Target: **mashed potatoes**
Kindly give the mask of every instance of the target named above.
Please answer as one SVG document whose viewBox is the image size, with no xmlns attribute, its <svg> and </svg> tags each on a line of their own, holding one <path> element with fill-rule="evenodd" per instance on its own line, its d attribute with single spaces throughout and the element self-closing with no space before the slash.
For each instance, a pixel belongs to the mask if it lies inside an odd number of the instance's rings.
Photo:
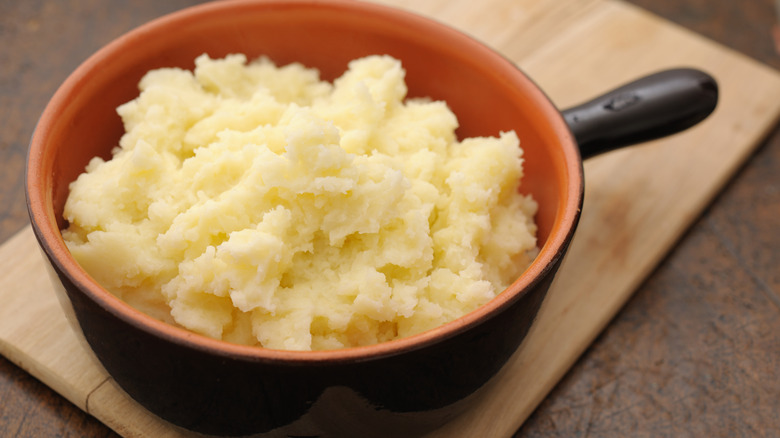
<svg viewBox="0 0 780 438">
<path fill-rule="evenodd" d="M 127 130 L 109 162 L 95 157 L 71 187 L 64 214 L 70 225 L 63 233 L 71 253 L 95 280 L 133 306 L 157 318 L 213 338 L 276 349 L 319 350 L 371 344 L 415 334 L 452 320 L 491 300 L 523 272 L 535 254 L 535 202 L 516 191 L 522 175 L 522 151 L 514 131 L 489 138 L 456 139 L 457 119 L 443 102 L 407 99 L 403 68 L 395 58 L 374 56 L 353 61 L 344 75 L 332 83 L 320 81 L 317 71 L 296 64 L 278 67 L 265 58 L 248 63 L 242 54 L 214 60 L 204 55 L 196 60 L 196 70 L 164 69 L 149 72 L 140 83 L 140 97 L 117 108 Z"/>
</svg>

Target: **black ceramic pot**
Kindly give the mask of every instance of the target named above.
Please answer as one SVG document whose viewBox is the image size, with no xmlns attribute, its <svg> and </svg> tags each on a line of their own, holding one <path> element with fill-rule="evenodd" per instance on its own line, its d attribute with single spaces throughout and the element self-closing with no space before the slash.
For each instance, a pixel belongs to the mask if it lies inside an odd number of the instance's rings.
<svg viewBox="0 0 780 438">
<path fill-rule="evenodd" d="M 516 66 L 484 45 L 439 23 L 391 8 L 354 1 L 286 1 L 223 1 L 190 8 L 151 22 L 110 43 L 81 65 L 57 91 L 41 117 L 30 147 L 27 171 L 28 206 L 34 231 L 62 291 L 62 301 L 100 363 L 130 396 L 159 417 L 186 429 L 217 435 L 342 436 L 413 436 L 441 425 L 479 398 L 479 391 L 507 361 L 526 336 L 574 233 L 582 204 L 583 180 L 579 141 L 583 157 L 682 130 L 707 117 L 717 102 L 717 87 L 711 77 L 694 70 L 679 70 L 658 74 L 562 114 Z M 234 345 L 209 339 L 160 322 L 132 309 L 99 286 L 73 259 L 62 241 L 62 211 L 69 185 L 93 156 L 107 157 L 123 132 L 115 107 L 136 97 L 139 78 L 149 69 L 176 66 L 191 68 L 194 59 L 205 51 L 215 58 L 231 53 L 269 56 L 279 64 L 295 61 L 320 69 L 325 79 L 332 79 L 345 70 L 348 60 L 382 52 L 400 59 L 406 69 L 410 96 L 424 96 L 446 101 L 460 120 L 459 136 L 495 135 L 514 128 L 522 137 L 526 171 L 521 190 L 533 195 L 540 205 L 537 217 L 540 254 L 524 274 L 494 300 L 462 318 L 419 335 L 373 346 L 321 352 L 280 351 Z"/>
</svg>

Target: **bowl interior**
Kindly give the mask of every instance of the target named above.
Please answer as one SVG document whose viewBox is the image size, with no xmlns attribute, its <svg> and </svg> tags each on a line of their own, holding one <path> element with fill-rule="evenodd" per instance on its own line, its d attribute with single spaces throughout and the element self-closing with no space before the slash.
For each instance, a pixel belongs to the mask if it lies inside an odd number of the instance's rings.
<svg viewBox="0 0 780 438">
<path fill-rule="evenodd" d="M 574 143 L 563 120 L 544 94 L 507 60 L 467 36 L 424 18 L 376 5 L 353 2 L 282 1 L 278 2 L 228 2 L 203 5 L 155 20 L 112 42 L 81 65 L 57 92 L 44 112 L 32 141 L 28 165 L 28 198 L 36 232 L 60 258 L 68 258 L 58 230 L 66 225 L 61 215 L 70 182 L 76 179 L 93 156 L 108 157 L 124 131 L 115 107 L 137 97 L 139 79 L 150 69 L 176 66 L 191 69 L 197 56 L 207 52 L 212 57 L 222 57 L 230 53 L 245 53 L 250 59 L 264 54 L 280 65 L 296 62 L 319 69 L 323 78 L 331 80 L 343 74 L 350 60 L 372 54 L 388 54 L 403 61 L 410 97 L 426 97 L 446 101 L 460 120 L 459 137 L 492 136 L 514 128 L 525 151 L 526 171 L 521 191 L 533 194 L 540 206 L 537 217 L 539 244 L 548 246 L 531 269 L 541 272 L 560 249 L 575 220 L 582 185 L 580 164 Z M 61 261 L 67 269 L 76 264 L 71 260 Z"/>
</svg>

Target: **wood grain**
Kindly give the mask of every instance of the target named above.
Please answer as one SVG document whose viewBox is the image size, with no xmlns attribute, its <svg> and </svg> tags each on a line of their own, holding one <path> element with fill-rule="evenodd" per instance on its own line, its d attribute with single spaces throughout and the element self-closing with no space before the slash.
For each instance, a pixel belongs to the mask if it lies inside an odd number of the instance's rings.
<svg viewBox="0 0 780 438">
<path fill-rule="evenodd" d="M 491 14 L 486 8 L 467 15 L 474 2 L 403 3 L 461 28 L 486 41 L 523 66 L 561 106 L 567 106 L 636 75 L 680 62 L 701 67 L 713 72 L 722 84 L 723 100 L 717 113 L 701 128 L 664 141 L 594 159 L 586 165 L 588 191 L 582 224 L 570 256 L 532 335 L 493 387 L 505 390 L 488 399 L 484 407 L 459 420 L 438 436 L 510 436 L 614 315 L 752 151 L 776 120 L 779 91 L 776 73 L 742 57 L 622 3 L 600 1 L 571 3 L 561 2 L 546 8 L 543 1 L 527 2 L 520 11 L 515 3 Z M 8 330 L 6 323 L 27 311 L 58 310 L 56 303 L 37 300 L 37 306 L 20 305 L 18 297 L 6 300 L 5 294 L 46 290 L 46 280 L 27 230 L 2 247 L 0 271 L 19 274 L 32 270 L 30 277 L 6 277 L 0 285 L 0 340 L 13 339 L 12 343 L 0 342 L 2 353 L 85 409 L 89 393 L 89 411 L 124 435 L 172 433 L 144 415 L 130 417 L 135 404 L 117 396 L 117 390 L 99 373 L 85 372 L 81 361 L 72 357 L 77 350 L 63 347 L 77 342 L 62 321 L 39 333 L 43 339 L 56 339 L 55 346 L 67 349 L 67 354 L 52 354 L 50 346 L 38 343 L 34 329 L 41 320 L 39 313 Z M 745 294 L 729 302 L 704 306 L 698 319 L 727 314 L 734 306 L 753 309 L 756 320 L 746 327 L 744 336 L 730 338 L 744 342 L 756 336 L 748 351 L 777 350 L 776 338 L 761 336 L 771 329 L 772 313 L 756 295 Z M 566 437 L 587 430 L 637 434 L 636 412 L 618 427 L 597 429 L 553 415 L 531 418 L 539 431 Z M 704 247 L 699 270 L 712 261 L 703 257 L 711 254 L 727 270 L 731 252 L 756 259 L 771 271 L 778 258 L 752 253 L 751 247 L 712 243 L 716 228 L 698 238 Z M 579 398 L 557 398 L 570 410 L 594 400 L 586 394 L 608 397 L 618 376 L 598 370 L 603 361 L 587 367 L 598 386 L 594 392 L 590 379 L 575 380 L 587 391 Z M 712 382 L 713 391 L 725 398 L 745 398 L 733 385 L 756 385 L 747 379 L 754 368 L 738 363 L 730 369 L 741 375 L 732 382 Z M 514 16 L 526 29 L 476 26 L 492 16 L 498 22 Z M 635 389 L 646 406 L 666 395 L 661 388 Z M 760 431 L 772 416 L 759 408 L 745 423 Z M 657 432 L 670 422 L 685 421 L 685 413 L 672 412 L 661 420 L 649 421 Z M 684 287 L 683 269 L 697 270 L 696 256 L 667 281 Z M 647 354 L 636 352 L 632 362 L 638 370 L 652 369 Z M 519 45 L 511 36 L 526 32 L 539 34 Z M 778 285 L 752 280 L 771 297 Z M 723 421 L 694 429 L 718 433 L 717 424 L 731 426 Z M 512 373 L 512 370 L 542 368 L 542 373 Z M 711 331 L 707 340 L 717 346 L 717 331 Z M 64 373 L 65 386 L 49 381 Z M 626 345 L 626 340 L 612 334 L 614 345 Z M 766 401 L 768 391 L 762 391 L 752 401 Z M 545 39 L 544 28 L 555 29 L 557 33 Z M 653 308 L 646 297 L 638 309 Z M 612 364 L 617 362 L 620 351 L 612 349 Z M 545 419 L 569 428 L 545 426 Z M 649 380 L 643 377 L 628 381 L 638 385 Z M 16 415 L 19 431 L 27 420 Z M 29 361 L 29 349 L 36 350 L 36 360 Z M 693 297 L 677 314 L 695 304 Z M 750 281 L 749 272 L 734 280 Z M 642 311 L 636 310 L 632 317 L 641 321 Z M 82 385 L 84 378 L 98 386 Z M 694 370 L 688 361 L 677 362 Z M 521 434 L 533 433 L 526 425 Z M 611 233 L 600 231 L 605 223 Z M 667 309 L 663 301 L 655 307 Z M 668 397 L 685 397 L 678 392 Z M 564 345 L 552 350 L 545 346 Z"/>
</svg>

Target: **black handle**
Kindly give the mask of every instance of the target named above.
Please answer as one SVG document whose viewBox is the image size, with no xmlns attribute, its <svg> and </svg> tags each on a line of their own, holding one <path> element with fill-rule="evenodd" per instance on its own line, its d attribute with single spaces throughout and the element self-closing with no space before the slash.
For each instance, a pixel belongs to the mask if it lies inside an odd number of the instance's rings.
<svg viewBox="0 0 780 438">
<path fill-rule="evenodd" d="M 715 109 L 718 99 L 718 85 L 710 75 L 695 69 L 681 68 L 659 72 L 632 82 L 585 103 L 563 111 L 563 115 L 579 145 L 583 159 L 618 148 L 656 139 L 682 131 L 705 119 Z"/>
</svg>

